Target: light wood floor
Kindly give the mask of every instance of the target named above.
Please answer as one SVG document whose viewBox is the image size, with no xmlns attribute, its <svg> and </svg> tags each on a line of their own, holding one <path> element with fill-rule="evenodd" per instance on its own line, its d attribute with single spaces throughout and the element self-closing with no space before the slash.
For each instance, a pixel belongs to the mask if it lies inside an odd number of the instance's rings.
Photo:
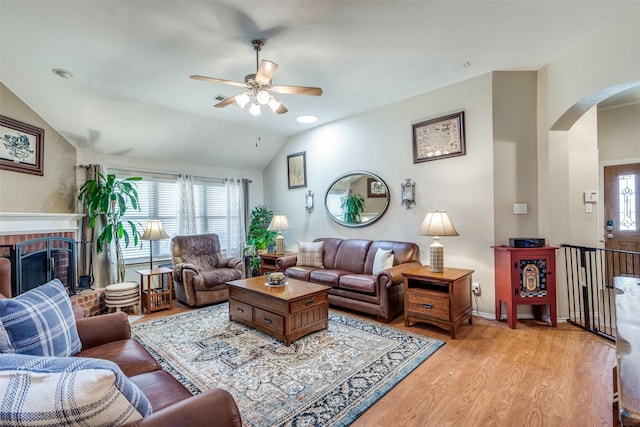
<svg viewBox="0 0 640 427">
<path fill-rule="evenodd" d="M 612 381 L 611 374 L 615 361 L 615 344 L 566 323 L 559 323 L 557 328 L 552 328 L 545 323 L 532 320 L 519 321 L 515 329 L 509 329 L 505 322 L 497 322 L 474 317 L 472 326 L 466 324 L 459 329 L 455 340 L 450 339 L 447 332 L 424 323 L 405 328 L 403 318 L 399 317 L 389 325 L 443 340 L 447 343 L 390 391 L 351 425 L 355 427 L 424 426 L 510 426 L 577 426 L 611 426 Z M 143 321 L 189 310 L 177 302 L 176 308 L 145 315 Z"/>
</svg>

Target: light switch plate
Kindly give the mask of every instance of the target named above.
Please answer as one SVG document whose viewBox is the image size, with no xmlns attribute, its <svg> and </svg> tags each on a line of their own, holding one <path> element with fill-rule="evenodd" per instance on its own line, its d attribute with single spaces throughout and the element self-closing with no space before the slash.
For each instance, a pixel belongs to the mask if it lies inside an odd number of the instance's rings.
<svg viewBox="0 0 640 427">
<path fill-rule="evenodd" d="M 513 214 L 527 214 L 528 212 L 528 207 L 526 203 L 516 203 L 514 204 L 513 205 Z"/>
</svg>

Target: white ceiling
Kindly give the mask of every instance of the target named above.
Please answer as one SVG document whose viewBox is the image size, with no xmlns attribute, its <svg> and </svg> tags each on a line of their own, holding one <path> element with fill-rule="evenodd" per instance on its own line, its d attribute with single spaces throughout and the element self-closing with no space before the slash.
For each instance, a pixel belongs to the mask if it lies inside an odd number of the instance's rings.
<svg viewBox="0 0 640 427">
<path fill-rule="evenodd" d="M 216 166 L 262 170 L 289 136 L 332 121 L 495 70 L 538 70 L 640 7 L 640 1 L 591 0 L 413 1 L 284 0 L 237 1 L 0 1 L 0 80 L 76 147 L 95 151 Z M 255 55 L 249 42 L 257 37 L 267 40 L 260 57 L 280 64 L 272 84 L 319 86 L 325 91 L 321 97 L 278 95 L 290 112 L 277 116 L 267 109 L 258 121 L 234 104 L 223 109 L 213 108 L 216 95 L 230 96 L 239 91 L 236 87 L 193 80 L 188 76 L 197 74 L 238 81 L 255 70 Z M 297 124 L 295 118 L 301 113 L 313 113 L 321 119 L 314 125 Z M 73 79 L 62 79 L 51 72 L 55 67 L 72 71 Z M 258 133 L 261 137 L 260 148 L 255 148 Z"/>
</svg>

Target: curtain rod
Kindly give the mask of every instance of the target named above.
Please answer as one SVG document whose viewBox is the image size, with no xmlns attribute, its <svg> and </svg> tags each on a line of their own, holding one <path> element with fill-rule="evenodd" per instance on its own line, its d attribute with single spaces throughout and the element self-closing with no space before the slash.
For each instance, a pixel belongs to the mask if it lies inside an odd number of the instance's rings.
<svg viewBox="0 0 640 427">
<path fill-rule="evenodd" d="M 129 174 L 130 173 L 138 173 L 147 174 L 155 178 L 175 179 L 183 174 L 177 173 L 162 172 L 147 170 L 135 169 L 113 168 L 106 168 L 110 171 L 117 173 Z M 213 179 L 223 180 L 227 178 L 212 177 L 192 175 L 194 179 L 202 180 Z M 252 180 L 244 178 L 241 179 L 247 179 L 247 182 L 252 183 Z M 80 167 L 89 167 L 87 166 L 81 165 Z"/>
</svg>

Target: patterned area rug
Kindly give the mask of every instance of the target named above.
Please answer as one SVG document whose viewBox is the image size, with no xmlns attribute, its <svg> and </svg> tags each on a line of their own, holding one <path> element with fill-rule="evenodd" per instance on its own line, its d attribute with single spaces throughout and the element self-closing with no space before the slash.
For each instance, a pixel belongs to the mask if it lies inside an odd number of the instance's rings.
<svg viewBox="0 0 640 427">
<path fill-rule="evenodd" d="M 394 386 L 445 343 L 442 341 L 406 332 L 374 322 L 364 321 L 330 311 L 329 329 L 311 334 L 296 341 L 289 347 L 263 333 L 228 319 L 228 303 L 217 305 L 132 326 L 133 336 L 161 363 L 163 367 L 195 394 L 207 389 L 219 387 L 228 390 L 236 400 L 245 426 L 261 427 L 274 426 L 345 426 L 350 424 Z"/>
</svg>

